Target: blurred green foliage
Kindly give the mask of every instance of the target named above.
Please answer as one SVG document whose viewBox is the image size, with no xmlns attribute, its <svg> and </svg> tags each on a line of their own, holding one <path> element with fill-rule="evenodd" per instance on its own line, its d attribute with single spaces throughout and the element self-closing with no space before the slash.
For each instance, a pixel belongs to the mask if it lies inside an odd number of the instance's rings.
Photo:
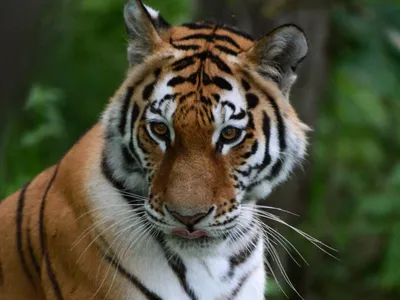
<svg viewBox="0 0 400 300">
<path fill-rule="evenodd" d="M 333 28 L 330 39 L 331 77 L 325 99 L 321 99 L 319 117 L 311 157 L 313 163 L 312 196 L 302 229 L 315 235 L 339 250 L 340 261 L 333 260 L 308 244 L 296 242 L 311 264 L 307 271 L 307 300 L 322 299 L 400 299 L 400 102 L 397 96 L 400 92 L 400 4 L 395 1 L 377 1 L 361 0 L 337 2 L 331 11 Z M 70 147 L 83 131 L 93 124 L 123 78 L 127 65 L 125 49 L 127 44 L 122 17 L 123 0 L 86 0 L 69 2 L 62 14 L 53 17 L 44 42 L 50 50 L 44 50 L 45 58 L 37 69 L 32 88 L 23 113 L 9 128 L 7 135 L 7 153 L 0 167 L 4 178 L 0 181 L 0 197 L 4 196 L 14 191 L 44 168 L 54 163 Z M 151 6 L 160 10 L 171 23 L 188 20 L 192 2 L 184 0 L 164 1 L 145 1 Z"/>
<path fill-rule="evenodd" d="M 128 43 L 123 20 L 123 7 L 126 1 L 122 0 L 85 0 L 83 1 L 59 1 L 64 4 L 61 10 L 56 9 L 53 15 L 46 18 L 43 39 L 41 43 L 41 55 L 46 58 L 35 64 L 36 69 L 33 86 L 23 114 L 9 126 L 7 135 L 4 139 L 7 145 L 6 155 L 1 164 L 0 181 L 0 197 L 8 195 L 46 167 L 54 164 L 82 133 L 96 122 L 108 101 L 123 80 L 127 69 L 126 47 Z M 172 2 L 152 0 L 145 2 L 150 6 L 158 9 L 169 22 L 179 23 L 185 21 L 190 9 L 190 2 L 183 0 Z"/>
<path fill-rule="evenodd" d="M 400 44 L 394 39 L 400 28 L 400 4 L 395 2 L 361 1 L 342 2 L 346 4 L 336 6 L 332 13 L 334 27 L 332 32 L 331 59 L 331 78 L 326 99 L 321 102 L 321 109 L 316 130 L 317 136 L 313 142 L 314 150 L 313 156 L 314 172 L 312 187 L 313 195 L 308 213 L 309 219 L 305 225 L 305 231 L 317 232 L 339 250 L 340 262 L 327 258 L 314 259 L 311 268 L 312 285 L 317 292 L 310 292 L 308 299 L 357 299 L 400 299 L 400 293 L 400 102 L 398 97 L 400 90 Z"/>
</svg>

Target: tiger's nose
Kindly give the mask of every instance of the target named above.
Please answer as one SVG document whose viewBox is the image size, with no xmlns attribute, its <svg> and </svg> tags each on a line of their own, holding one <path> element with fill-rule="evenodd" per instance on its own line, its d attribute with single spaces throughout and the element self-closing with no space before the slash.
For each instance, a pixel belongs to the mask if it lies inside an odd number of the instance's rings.
<svg viewBox="0 0 400 300">
<path fill-rule="evenodd" d="M 206 212 L 202 212 L 192 215 L 183 215 L 177 212 L 178 211 L 171 210 L 167 207 L 168 210 L 173 217 L 185 225 L 190 226 L 192 226 L 196 224 L 202 219 L 208 215 L 212 212 L 213 208 Z"/>
</svg>

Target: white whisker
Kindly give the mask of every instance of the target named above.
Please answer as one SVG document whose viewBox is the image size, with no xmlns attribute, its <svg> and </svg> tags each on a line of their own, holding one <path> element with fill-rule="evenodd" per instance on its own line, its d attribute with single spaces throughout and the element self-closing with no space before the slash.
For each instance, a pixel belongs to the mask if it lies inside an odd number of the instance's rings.
<svg viewBox="0 0 400 300">
<path fill-rule="evenodd" d="M 115 226 L 120 226 L 126 223 L 127 222 L 132 220 L 135 216 L 131 216 L 133 215 L 130 216 L 126 218 L 116 222 L 112 224 L 106 228 L 94 238 L 91 242 L 82 253 L 77 260 L 77 262 L 79 261 L 84 254 L 97 239 L 104 234 L 104 233 L 112 228 L 117 227 Z"/>
<path fill-rule="evenodd" d="M 324 247 L 332 251 L 337 252 L 335 249 L 325 244 L 317 239 L 302 231 L 289 224 L 281 219 L 277 216 L 273 214 L 263 211 L 260 211 L 256 212 L 252 212 L 257 216 L 262 217 L 275 221 L 288 227 L 309 241 L 316 247 L 328 255 L 338 260 L 339 259 L 325 249 L 324 248 Z"/>
<path fill-rule="evenodd" d="M 266 209 L 275 210 L 287 213 L 292 215 L 295 216 L 299 217 L 299 215 L 287 210 L 281 208 L 269 206 L 254 204 L 241 204 L 242 207 L 249 209 L 254 209 L 255 211 L 259 211 L 258 207 L 259 208 Z"/>
<path fill-rule="evenodd" d="M 119 217 L 124 216 L 128 214 L 133 217 L 136 214 L 141 213 L 145 210 L 141 209 L 137 209 L 135 210 L 131 210 L 121 211 L 114 214 L 108 215 L 107 218 L 100 219 L 96 221 L 90 226 L 86 229 L 83 232 L 76 240 L 72 245 L 70 251 L 74 249 L 79 242 L 89 234 L 98 227 L 105 223 L 110 222 L 110 218 L 117 219 L 117 217 Z"/>
</svg>

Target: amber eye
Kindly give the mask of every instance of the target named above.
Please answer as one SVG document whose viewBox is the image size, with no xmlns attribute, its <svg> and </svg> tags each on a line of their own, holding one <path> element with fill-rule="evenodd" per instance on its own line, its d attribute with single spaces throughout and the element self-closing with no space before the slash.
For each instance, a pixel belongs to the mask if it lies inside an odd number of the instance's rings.
<svg viewBox="0 0 400 300">
<path fill-rule="evenodd" d="M 155 123 L 151 123 L 150 127 L 153 133 L 159 138 L 164 140 L 168 139 L 169 135 L 169 131 L 167 125 L 163 123 L 159 122 Z"/>
<path fill-rule="evenodd" d="M 238 137 L 239 139 L 241 135 L 241 130 L 238 130 L 240 129 L 233 127 L 229 126 L 225 128 L 224 128 L 221 133 L 221 138 L 222 142 L 227 143 L 232 143 L 236 141 L 237 141 Z"/>
</svg>

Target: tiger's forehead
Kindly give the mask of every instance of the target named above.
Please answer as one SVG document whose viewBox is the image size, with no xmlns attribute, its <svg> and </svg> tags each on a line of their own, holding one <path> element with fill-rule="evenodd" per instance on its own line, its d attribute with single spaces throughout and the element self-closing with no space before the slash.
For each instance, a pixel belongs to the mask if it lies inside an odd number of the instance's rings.
<svg viewBox="0 0 400 300">
<path fill-rule="evenodd" d="M 235 79 L 224 77 L 224 85 L 230 88 L 222 88 L 212 84 L 208 85 L 201 84 L 183 83 L 176 86 L 171 86 L 171 82 L 175 82 L 177 74 L 173 73 L 168 73 L 156 84 L 147 113 L 147 119 L 155 120 L 166 121 L 173 126 L 186 130 L 190 127 L 201 129 L 210 130 L 227 123 L 232 117 L 236 120 L 245 119 L 246 101 L 241 87 Z M 196 79 L 201 81 L 201 78 Z"/>
<path fill-rule="evenodd" d="M 219 50 L 227 54 L 236 55 L 251 48 L 254 44 L 253 38 L 249 35 L 224 25 L 204 22 L 197 22 L 199 23 L 184 24 L 186 25 L 172 27 L 168 32 L 169 36 L 169 41 L 176 49 L 187 50 L 195 50 L 199 51 L 207 49 L 211 50 L 212 49 Z"/>
<path fill-rule="evenodd" d="M 227 116 L 226 109 L 232 110 L 235 105 L 240 109 L 244 101 L 238 101 L 240 94 L 238 86 L 240 82 L 234 76 L 237 75 L 235 62 L 240 53 L 247 50 L 253 46 L 254 42 L 248 35 L 222 25 L 201 22 L 172 27 L 168 32 L 167 37 L 164 33 L 163 39 L 171 45 L 175 51 L 174 60 L 170 61 L 169 65 L 164 67 L 158 83 L 154 92 L 153 105 L 161 108 L 157 111 L 163 114 L 166 118 L 171 119 L 172 115 L 182 124 L 197 122 L 206 125 L 215 121 L 215 113 L 221 114 L 223 119 Z M 235 113 L 235 107 L 231 113 Z M 215 110 L 216 106 L 220 108 Z"/>
</svg>

